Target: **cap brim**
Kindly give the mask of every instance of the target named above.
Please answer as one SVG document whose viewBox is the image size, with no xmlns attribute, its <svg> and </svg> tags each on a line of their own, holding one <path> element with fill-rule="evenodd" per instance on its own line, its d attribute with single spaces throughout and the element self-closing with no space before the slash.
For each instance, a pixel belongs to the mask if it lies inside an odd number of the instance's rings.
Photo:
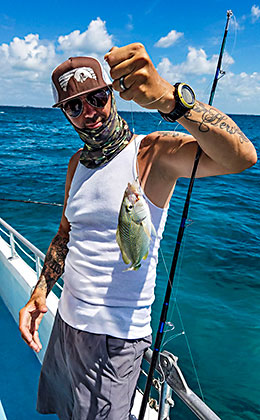
<svg viewBox="0 0 260 420">
<path fill-rule="evenodd" d="M 112 85 L 113 84 L 109 85 L 105 83 L 104 84 L 100 84 L 100 85 L 97 89 L 97 87 L 90 89 L 87 90 L 76 94 L 69 97 L 63 100 L 56 103 L 57 104 L 52 105 L 52 108 L 60 107 L 62 104 L 67 102 L 73 99 L 81 96 L 91 92 L 99 90 L 105 87 L 108 87 L 112 89 Z"/>
</svg>

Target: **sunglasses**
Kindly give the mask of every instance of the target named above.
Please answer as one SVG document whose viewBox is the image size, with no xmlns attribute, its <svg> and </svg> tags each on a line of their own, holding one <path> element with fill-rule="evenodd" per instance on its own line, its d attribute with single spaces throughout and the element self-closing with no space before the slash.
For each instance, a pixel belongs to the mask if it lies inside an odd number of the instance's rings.
<svg viewBox="0 0 260 420">
<path fill-rule="evenodd" d="M 109 96 L 111 91 L 109 88 L 105 88 L 98 90 L 88 93 L 82 97 L 78 97 L 74 99 L 70 100 L 63 105 L 63 109 L 69 117 L 76 118 L 80 116 L 83 110 L 84 106 L 82 101 L 83 97 L 90 106 L 97 108 L 103 108 L 106 104 L 108 101 Z"/>
</svg>

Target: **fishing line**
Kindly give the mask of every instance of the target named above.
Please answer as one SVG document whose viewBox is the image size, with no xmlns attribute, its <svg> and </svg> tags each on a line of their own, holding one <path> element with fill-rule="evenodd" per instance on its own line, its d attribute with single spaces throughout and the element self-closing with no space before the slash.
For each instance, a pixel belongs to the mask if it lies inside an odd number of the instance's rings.
<svg viewBox="0 0 260 420">
<path fill-rule="evenodd" d="M 177 297 L 179 289 L 180 282 L 182 269 L 183 259 L 185 254 L 184 252 L 187 235 L 185 235 L 182 249 L 179 255 L 180 255 L 179 263 L 176 271 L 176 275 L 174 281 L 172 285 L 172 290 L 173 294 L 171 298 L 171 303 L 169 311 L 167 315 L 167 319 L 169 323 L 169 320 L 173 319 L 173 316 L 177 302 Z M 162 347 L 165 347 L 165 343 L 164 341 L 166 337 L 166 334 L 164 334 L 162 340 Z M 168 277 L 168 279 L 170 274 L 167 266 L 165 266 L 165 270 Z"/>
<path fill-rule="evenodd" d="M 172 288 L 173 294 L 171 298 L 172 302 L 173 302 L 171 306 L 170 305 L 170 310 L 168 314 L 167 319 L 172 319 L 174 310 L 175 310 L 175 305 L 179 287 L 180 281 L 180 276 L 181 270 L 184 254 L 184 250 L 186 238 L 186 236 L 185 235 L 184 241 L 184 245 L 181 251 L 180 256 L 180 262 L 177 268 L 176 276 L 172 285 Z M 163 257 L 164 263 L 165 271 L 169 279 L 169 272 L 168 267 L 167 267 L 165 262 L 164 257 Z M 163 256 L 163 254 L 163 252 L 160 248 L 161 255 Z M 162 340 L 162 346 L 163 344 L 164 337 Z"/>
<path fill-rule="evenodd" d="M 237 36 L 239 23 L 238 25 L 236 17 L 233 13 L 231 17 L 231 23 L 232 21 L 232 17 L 234 20 L 234 39 L 231 52 L 230 55 L 232 56 L 237 43 Z"/>
<path fill-rule="evenodd" d="M 180 262 L 177 269 L 177 275 L 176 275 L 174 284 L 172 284 L 172 289 L 174 289 L 174 294 L 172 298 L 174 302 L 171 306 L 170 312 L 167 320 L 172 319 L 175 308 L 176 300 L 178 292 L 180 281 L 180 274 L 184 255 L 184 251 L 186 240 L 186 235 L 185 235 L 183 243 L 183 247 L 181 252 L 180 255 Z M 176 334 L 164 341 L 166 338 L 166 334 L 170 332 L 175 328 L 173 324 L 172 323 L 173 327 L 172 328 L 165 331 L 164 332 L 164 337 L 162 341 L 162 349 L 168 343 L 175 338 L 183 334 L 186 334 L 186 331 Z M 164 254 L 161 246 L 160 245 L 159 250 L 164 268 L 166 273 L 169 278 L 169 271 L 166 263 Z M 178 127 L 183 127 L 178 123 L 177 122 L 173 130 L 170 131 L 175 132 Z M 160 119 L 158 126 L 161 124 L 162 120 Z M 165 325 L 169 325 L 170 321 L 168 321 Z M 187 227 L 191 224 L 186 224 L 186 228 Z M 148 114 L 152 115 L 152 112 Z M 197 374 L 195 371 L 195 375 L 197 376 Z M 192 354 L 191 356 L 191 361 L 192 359 Z M 188 346 L 188 350 L 189 352 L 189 348 Z"/>
<path fill-rule="evenodd" d="M 223 58 L 222 67 L 227 69 L 227 71 L 232 63 L 229 63 L 228 60 L 228 55 L 232 58 L 237 42 L 238 23 L 234 14 L 231 15 L 230 24 L 232 20 L 233 17 L 234 21 L 234 38 L 232 44 L 229 42 L 232 46 L 231 45 L 231 50 L 230 54 L 226 53 L 223 54 Z M 226 74 L 226 71 L 221 71 L 222 75 L 218 80 Z"/>
<path fill-rule="evenodd" d="M 183 329 L 181 332 L 177 333 L 170 337 L 168 338 L 170 339 L 166 340 L 162 347 L 162 351 L 164 346 L 165 348 L 166 344 L 167 344 L 174 339 L 175 339 L 180 336 L 183 335 L 187 336 L 186 335 L 186 333 Z M 196 370 L 193 371 L 196 372 Z"/>
<path fill-rule="evenodd" d="M 170 321 L 166 322 L 165 324 L 171 328 L 167 330 L 166 329 L 165 333 L 172 331 L 175 329 L 175 325 Z"/>
<path fill-rule="evenodd" d="M 156 119 L 159 126 L 160 125 L 163 123 L 163 119 L 162 121 L 161 117 L 159 117 L 158 112 L 145 111 L 148 115 L 154 119 Z"/>
<path fill-rule="evenodd" d="M 139 169 L 138 158 L 137 160 L 138 155 L 139 147 L 137 147 L 137 141 L 136 143 L 137 135 L 134 139 L 135 151 L 135 157 L 133 163 L 133 172 L 135 181 L 137 181 L 140 187 L 139 174 Z M 130 109 L 132 124 L 132 130 L 134 136 L 135 134 L 135 127 L 133 107 L 132 101 L 130 101 Z M 136 173 L 136 177 L 135 175 Z M 139 145 L 140 147 L 140 144 Z"/>
<path fill-rule="evenodd" d="M 230 56 L 232 58 L 235 48 L 237 44 L 237 39 L 238 27 L 239 25 L 235 16 L 232 11 L 228 11 L 227 13 L 231 12 L 230 17 L 230 27 L 234 26 L 234 37 L 231 49 Z M 223 67 L 228 68 L 232 64 L 228 63 L 228 59 L 226 54 L 223 54 Z M 209 81 L 203 92 L 204 97 L 209 91 L 212 84 L 213 83 Z M 221 70 L 220 72 L 221 76 L 217 79 L 220 80 L 226 73 L 226 71 Z M 232 26 L 232 19 L 234 19 L 234 23 Z"/>
<path fill-rule="evenodd" d="M 61 207 L 64 205 L 59 203 L 45 202 L 29 200 L 15 199 L 0 198 L 1 202 L 2 201 L 19 202 L 33 204 L 48 205 Z"/>
<path fill-rule="evenodd" d="M 132 131 L 134 135 L 135 133 L 135 125 L 134 120 L 133 109 L 133 105 L 131 100 L 130 102 L 130 107 L 131 111 L 129 112 L 131 112 L 132 124 Z"/>
<path fill-rule="evenodd" d="M 171 320 L 173 317 L 173 313 L 176 308 L 179 319 L 181 325 L 182 331 L 171 336 L 166 340 L 166 334 L 176 329 L 173 323 L 171 329 L 164 331 L 164 335 L 162 340 L 161 349 L 162 352 L 167 344 L 178 337 L 184 335 L 189 355 L 191 361 L 195 376 L 201 396 L 204 402 L 204 397 L 198 374 L 189 342 L 188 336 L 185 329 L 177 299 L 178 290 L 180 282 L 180 276 L 182 264 L 184 256 L 184 251 L 187 238 L 187 235 L 185 235 L 182 249 L 180 254 L 180 258 L 174 283 L 172 285 L 172 290 L 174 290 L 174 294 L 172 299 L 173 301 L 171 305 L 171 309 L 169 314 L 167 318 Z M 161 255 L 168 278 L 170 274 L 164 258 L 163 252 L 160 247 Z M 172 323 L 168 320 L 165 324 L 166 326 Z M 189 224 L 185 226 L 187 230 L 187 227 L 191 225 Z"/>
<path fill-rule="evenodd" d="M 179 262 L 174 282 L 172 285 L 173 295 L 171 299 L 171 303 L 170 310 L 167 317 L 168 321 L 164 324 L 171 327 L 170 329 L 166 329 L 163 333 L 163 337 L 161 347 L 161 351 L 173 340 L 181 336 L 185 335 L 185 341 L 194 372 L 195 377 L 200 391 L 201 396 L 204 402 L 204 397 L 198 374 L 189 342 L 188 336 L 186 332 L 182 318 L 181 313 L 179 306 L 177 302 L 177 296 L 179 288 L 182 269 L 182 265 L 185 252 L 184 253 L 187 237 L 185 234 L 183 241 L 183 245 L 180 253 Z M 166 333 L 167 335 L 175 329 L 175 326 L 171 321 L 176 307 L 177 312 L 180 322 L 182 330 L 181 332 L 172 335 L 166 339 Z M 167 266 L 162 248 L 159 248 L 166 275 L 167 273 L 168 279 L 170 274 Z M 162 375 L 161 384 L 165 381 L 165 377 L 161 366 L 159 361 L 159 367 L 160 365 Z M 186 230 L 192 223 L 186 224 Z"/>
<path fill-rule="evenodd" d="M 176 306 L 178 315 L 182 329 L 182 331 L 171 336 L 166 340 L 166 334 L 174 330 L 176 326 L 169 321 L 165 322 L 166 325 L 171 326 L 171 328 L 163 332 L 162 343 L 162 348 L 166 346 L 169 342 L 178 337 L 185 335 L 185 340 L 190 358 L 198 385 L 203 401 L 204 398 L 199 379 L 191 349 L 187 335 L 185 330 L 179 307 L 176 299 L 178 291 L 180 281 L 180 277 L 179 273 L 178 273 L 171 285 L 171 289 L 174 289 L 174 297 L 173 295 L 174 302 L 171 306 L 171 313 L 169 314 L 171 319 Z M 136 164 L 137 176 L 139 179 L 139 168 L 137 156 L 138 156 L 138 152 L 137 143 L 135 137 L 135 160 Z M 160 252 L 165 270 L 170 279 L 170 274 L 166 264 L 165 258 L 161 246 L 160 248 Z M 133 129 L 133 133 L 135 133 L 135 127 L 133 113 L 133 107 L 130 101 L 130 109 L 132 120 Z M 153 113 L 149 112 L 149 116 L 150 115 L 158 120 L 158 128 L 160 124 L 161 124 L 162 120 L 154 116 Z M 161 384 L 165 381 L 163 370 L 161 368 L 162 375 Z M 177 123 L 172 131 L 175 132 L 180 125 L 181 124 Z M 181 258 L 181 263 L 184 255 L 183 247 L 182 247 Z M 154 101 L 149 102 L 151 103 L 155 102 L 165 95 L 165 92 L 161 97 Z M 180 263 L 178 266 L 178 271 L 180 271 Z M 185 225 L 186 223 L 187 217 L 185 220 Z"/>
<path fill-rule="evenodd" d="M 170 274 L 168 281 L 164 300 L 161 313 L 159 326 L 157 332 L 149 371 L 144 392 L 140 410 L 138 420 L 144 420 L 147 404 L 148 402 L 154 373 L 158 359 L 161 345 L 165 323 L 169 306 L 171 293 L 178 260 L 179 253 L 183 236 L 189 208 L 192 191 L 200 158 L 202 153 L 202 148 L 198 145 L 196 156 L 195 158 L 189 185 L 184 206 L 180 225 L 175 246 L 172 262 Z M 215 93 L 219 75 L 221 70 L 222 59 L 225 47 L 226 38 L 228 32 L 229 22 L 232 15 L 232 11 L 228 9 L 226 24 L 217 66 L 208 103 L 212 105 L 213 100 Z"/>
<path fill-rule="evenodd" d="M 183 335 L 187 336 L 183 323 L 180 317 L 180 311 L 178 308 L 178 312 L 183 331 L 177 333 L 170 337 L 165 341 L 162 342 L 162 349 L 171 341 L 176 338 Z M 179 273 L 176 277 L 176 280 L 174 284 L 175 291 L 173 299 L 175 303 L 171 306 L 171 310 L 170 314 L 169 319 L 171 319 L 176 305 L 177 305 L 176 298 L 180 281 L 180 276 Z M 201 388 L 193 357 L 191 351 L 187 337 L 186 338 L 186 343 L 191 360 L 191 361 L 198 384 L 200 390 Z M 135 157 L 134 162 L 136 162 L 137 179 L 139 179 L 139 168 L 137 156 L 138 155 L 138 151 L 136 139 L 136 136 L 134 140 L 135 144 Z M 167 267 L 163 251 L 160 245 L 159 249 L 164 267 L 166 273 L 169 277 L 169 271 Z M 174 324 L 167 320 L 166 325 L 171 327 L 168 330 L 164 331 L 164 336 L 166 339 L 166 334 L 174 330 L 175 328 Z M 133 129 L 133 133 L 135 133 L 133 110 L 132 104 L 130 101 L 130 109 Z M 162 379 L 158 382 L 162 385 L 165 381 L 165 376 L 162 368 L 159 362 L 159 366 L 161 367 Z M 180 267 L 182 265 L 182 261 L 184 254 L 182 250 L 181 255 L 180 265 L 178 270 L 180 273 Z M 174 132 L 179 125 L 181 124 L 177 123 L 174 130 Z M 158 125 L 159 126 L 162 121 L 160 118 Z M 151 112 L 149 114 L 153 116 Z M 156 234 L 156 240 L 158 237 Z"/>
<path fill-rule="evenodd" d="M 147 107 L 145 106 L 150 105 L 158 101 L 166 95 L 167 91 L 165 91 L 161 96 L 149 102 L 144 104 L 140 104 L 141 107 Z"/>
<path fill-rule="evenodd" d="M 194 359 L 192 355 L 191 349 L 186 332 L 184 335 L 187 346 L 189 350 L 189 352 L 191 359 L 193 367 L 196 377 L 197 382 L 199 387 L 200 393 L 203 401 L 205 401 L 204 397 L 200 383 L 197 371 L 195 364 Z M 176 308 L 178 312 L 179 317 L 183 331 L 185 331 L 183 322 L 179 308 L 177 302 L 176 303 Z"/>
</svg>

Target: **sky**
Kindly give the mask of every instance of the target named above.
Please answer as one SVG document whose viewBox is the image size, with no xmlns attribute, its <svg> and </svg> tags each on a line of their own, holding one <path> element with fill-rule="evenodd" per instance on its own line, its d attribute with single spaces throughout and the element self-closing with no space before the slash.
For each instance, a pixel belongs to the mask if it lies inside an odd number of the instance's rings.
<svg viewBox="0 0 260 420">
<path fill-rule="evenodd" d="M 87 2 L 47 0 L 43 2 L 21 1 L 15 0 L 11 2 L 2 2 L 0 16 L 0 105 L 51 107 L 53 102 L 50 80 L 52 70 L 68 57 L 80 55 L 91 55 L 103 60 L 104 54 L 114 46 L 122 46 L 135 42 L 141 42 L 146 48 L 159 74 L 171 83 L 186 82 L 192 86 L 198 99 L 207 103 L 215 72 L 226 21 L 226 15 L 228 8 L 233 11 L 234 16 L 231 20 L 222 68 L 226 74 L 219 81 L 213 105 L 227 113 L 240 114 L 260 114 L 260 1 L 243 0 L 229 1 L 217 0 L 213 2 L 203 1 L 191 2 L 152 0 L 125 2 L 110 1 Z M 119 110 L 132 111 L 145 109 L 117 97 Z"/>
</svg>

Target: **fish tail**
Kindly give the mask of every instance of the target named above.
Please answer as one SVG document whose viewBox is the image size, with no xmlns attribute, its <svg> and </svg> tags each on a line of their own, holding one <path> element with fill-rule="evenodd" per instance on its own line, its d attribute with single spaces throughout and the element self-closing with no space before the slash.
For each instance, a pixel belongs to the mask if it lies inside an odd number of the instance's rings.
<svg viewBox="0 0 260 420">
<path fill-rule="evenodd" d="M 123 272 L 132 271 L 137 271 L 141 266 L 140 262 L 138 265 L 134 266 L 133 265 L 129 267 L 124 270 L 123 271 Z"/>
</svg>

